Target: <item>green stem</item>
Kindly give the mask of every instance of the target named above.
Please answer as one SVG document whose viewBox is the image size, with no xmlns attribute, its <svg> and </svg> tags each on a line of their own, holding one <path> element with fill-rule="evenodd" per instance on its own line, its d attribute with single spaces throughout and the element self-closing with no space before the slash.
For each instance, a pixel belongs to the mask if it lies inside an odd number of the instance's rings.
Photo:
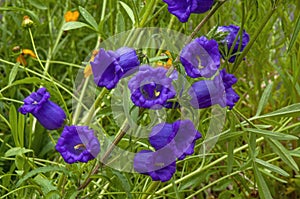
<svg viewBox="0 0 300 199">
<path fill-rule="evenodd" d="M 223 155 L 223 156 L 207 165 L 192 172 L 182 178 L 179 179 L 175 181 L 175 184 L 179 184 L 179 183 L 195 176 L 210 168 L 213 168 L 213 166 L 224 160 L 229 156 L 227 155 Z M 172 184 L 170 184 L 157 191 L 156 194 L 162 193 L 163 192 L 167 190 L 172 187 Z M 247 148 L 248 146 L 248 144 L 246 144 L 238 148 L 233 151 L 234 154 L 243 150 Z M 261 137 L 256 140 L 256 143 L 260 142 L 264 140 L 264 137 Z"/>
<path fill-rule="evenodd" d="M 45 70 L 45 68 L 42 63 L 37 52 L 35 44 L 32 33 L 31 28 L 28 28 L 29 33 L 30 37 L 34 52 L 36 56 L 39 63 L 43 70 Z"/>
<path fill-rule="evenodd" d="M 82 190 L 91 182 L 92 178 L 90 178 L 90 176 L 96 174 L 101 166 L 104 166 L 107 160 L 107 159 L 115 147 L 121 140 L 124 136 L 128 130 L 129 128 L 129 124 L 128 126 L 127 120 L 125 120 L 122 127 L 121 126 L 119 133 L 118 131 L 117 135 L 114 140 L 100 160 L 101 163 L 97 164 L 93 170 L 86 179 L 81 185 L 82 186 L 79 186 L 78 190 Z"/>
<path fill-rule="evenodd" d="M 151 0 L 149 4 L 148 6 L 147 4 L 147 8 L 143 16 L 141 21 L 140 22 L 138 27 L 140 27 L 140 28 L 144 26 L 148 18 L 152 13 L 153 11 L 156 6 L 155 6 L 157 2 L 157 0 Z"/>
<path fill-rule="evenodd" d="M 101 101 L 104 96 L 108 91 L 106 88 L 102 88 L 102 90 L 95 101 L 93 105 L 90 109 L 87 117 L 84 123 L 87 125 L 89 125 L 95 112 L 96 108 L 97 107 L 98 107 L 101 102 Z M 80 99 L 79 100 L 81 103 Z"/>
<path fill-rule="evenodd" d="M 147 199 L 151 192 L 151 195 L 157 188 L 160 184 L 160 181 L 152 181 L 148 188 L 147 187 L 146 193 L 148 194 L 143 194 L 141 198 L 142 199 Z"/>
<path fill-rule="evenodd" d="M 232 173 L 222 177 L 203 187 L 199 190 L 195 192 L 185 199 L 189 199 L 192 198 L 196 195 L 207 189 L 212 186 L 228 178 L 237 174 L 241 172 L 242 171 L 236 171 Z"/>
</svg>

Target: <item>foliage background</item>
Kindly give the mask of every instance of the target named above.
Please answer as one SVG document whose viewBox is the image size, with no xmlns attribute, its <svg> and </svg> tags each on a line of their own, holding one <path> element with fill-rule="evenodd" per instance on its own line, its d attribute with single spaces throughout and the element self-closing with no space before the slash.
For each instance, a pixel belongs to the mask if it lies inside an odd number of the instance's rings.
<svg viewBox="0 0 300 199">
<path fill-rule="evenodd" d="M 63 107 L 71 121 L 72 117 L 72 90 L 78 70 L 84 67 L 83 63 L 97 45 L 98 40 L 104 40 L 115 34 L 138 27 L 154 27 L 169 28 L 189 35 L 207 14 L 193 15 L 187 23 L 182 24 L 167 11 L 167 6 L 161 0 L 83 1 L 79 0 L 67 1 L 12 0 L 1 2 L 0 13 L 0 129 L 0 198 L 73 198 L 77 196 L 81 198 L 145 198 L 149 195 L 158 198 L 300 198 L 300 177 L 298 170 L 300 159 L 299 137 L 300 127 L 300 89 L 299 85 L 300 41 L 299 33 L 300 27 L 300 2 L 296 0 L 285 1 L 281 0 L 227 0 L 207 22 L 197 34 L 199 36 L 206 34 L 215 26 L 234 24 L 242 26 L 249 34 L 254 43 L 247 53 L 246 60 L 239 65 L 222 64 L 240 79 L 235 87 L 241 98 L 234 110 L 228 111 L 226 125 L 217 144 L 205 158 L 199 158 L 199 154 L 195 154 L 186 160 L 178 163 L 176 175 L 171 181 L 164 183 L 152 183 L 150 178 L 139 174 L 123 173 L 106 167 L 93 177 L 93 181 L 83 190 L 76 190 L 96 163 L 66 165 L 53 147 L 61 131 L 46 131 L 31 117 L 25 117 L 15 111 L 21 105 L 23 98 L 42 84 L 50 90 L 53 100 Z M 34 42 L 39 56 L 47 71 L 47 74 L 36 59 L 26 58 L 28 65 L 24 67 L 15 63 L 19 52 L 12 52 L 13 46 L 20 46 L 24 49 L 33 49 L 29 31 L 21 26 L 24 14 L 30 16 L 35 24 L 31 29 Z M 80 7 L 89 12 L 97 23 L 95 27 L 81 12 L 79 19 L 83 27 L 66 31 L 64 15 L 68 10 L 80 10 Z M 120 127 L 111 124 L 111 111 L 108 105 L 102 113 L 104 117 L 101 121 L 105 130 L 113 137 Z M 204 119 L 201 132 L 205 132 L 206 124 Z M 198 141 L 196 148 L 200 148 L 202 141 Z M 126 148 L 128 143 L 124 142 L 119 143 Z M 109 103 L 108 94 L 104 100 Z"/>
</svg>

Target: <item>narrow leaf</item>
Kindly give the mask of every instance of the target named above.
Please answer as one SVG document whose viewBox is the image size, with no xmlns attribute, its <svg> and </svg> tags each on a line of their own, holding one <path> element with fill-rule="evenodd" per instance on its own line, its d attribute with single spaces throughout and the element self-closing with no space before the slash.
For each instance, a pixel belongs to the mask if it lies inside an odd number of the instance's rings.
<svg viewBox="0 0 300 199">
<path fill-rule="evenodd" d="M 31 149 L 27 149 L 19 147 L 15 147 L 13 148 L 12 148 L 6 151 L 4 155 L 6 157 L 14 156 L 24 154 L 29 152 L 33 152 L 33 150 Z"/>
<path fill-rule="evenodd" d="M 75 29 L 81 28 L 83 27 L 87 27 L 93 29 L 92 27 L 82 22 L 78 22 L 74 21 L 76 22 L 68 22 L 63 25 L 62 29 L 65 31 Z"/>
<path fill-rule="evenodd" d="M 30 4 L 38 9 L 43 10 L 47 10 L 48 9 L 46 5 L 45 6 L 45 2 L 41 2 L 40 0 L 28 0 L 26 1 L 30 3 Z"/>
<path fill-rule="evenodd" d="M 83 7 L 79 6 L 79 10 L 81 14 L 84 18 L 94 29 L 96 32 L 98 29 L 98 25 L 96 21 L 92 15 L 85 9 Z"/>
<path fill-rule="evenodd" d="M 289 166 L 294 170 L 297 171 L 299 170 L 297 163 L 295 162 L 290 153 L 279 141 L 271 139 L 267 139 L 268 142 L 276 154 Z"/>
<path fill-rule="evenodd" d="M 13 67 L 9 75 L 9 80 L 8 85 L 12 85 L 11 84 L 15 79 L 16 76 L 18 72 L 18 68 L 20 65 L 20 64 L 18 61 Z"/>
<path fill-rule="evenodd" d="M 255 178 L 256 179 L 259 192 L 259 195 L 261 199 L 271 199 L 273 198 L 271 194 L 268 186 L 265 181 L 256 164 L 254 162 L 253 167 Z"/>
<path fill-rule="evenodd" d="M 133 11 L 127 4 L 121 1 L 118 2 L 122 5 L 122 6 L 128 15 L 132 22 L 132 24 L 135 24 L 135 19 Z"/>
<path fill-rule="evenodd" d="M 300 14 L 297 19 L 297 20 L 294 31 L 293 30 L 293 35 L 292 35 L 290 43 L 288 49 L 288 51 L 289 53 L 292 48 L 294 44 L 298 37 L 299 31 L 300 33 Z"/>
<path fill-rule="evenodd" d="M 257 129 L 247 128 L 244 130 L 254 133 L 259 134 L 259 135 L 268 137 L 273 139 L 280 140 L 297 140 L 298 138 L 297 136 L 285 134 L 284 133 L 274 132 L 265 130 Z"/>
<path fill-rule="evenodd" d="M 279 116 L 281 117 L 286 116 L 295 116 L 300 115 L 300 103 L 295 103 L 297 104 L 293 104 L 280 109 L 270 113 L 268 113 L 257 117 L 260 118 L 265 118 Z"/>
<path fill-rule="evenodd" d="M 66 175 L 69 175 L 69 171 L 62 167 L 54 166 L 47 166 L 43 167 L 40 167 L 36 169 L 32 170 L 25 175 L 17 182 L 16 187 L 19 187 L 23 182 L 37 174 L 41 173 L 52 172 L 62 172 Z"/>
<path fill-rule="evenodd" d="M 255 161 L 256 162 L 265 168 L 269 169 L 270 170 L 283 176 L 287 177 L 290 175 L 287 172 L 282 169 L 278 167 L 263 160 L 259 159 L 256 158 Z"/>
<path fill-rule="evenodd" d="M 265 89 L 259 102 L 257 110 L 256 115 L 260 115 L 263 109 L 267 103 L 271 93 L 273 85 L 273 83 L 270 83 Z"/>
</svg>

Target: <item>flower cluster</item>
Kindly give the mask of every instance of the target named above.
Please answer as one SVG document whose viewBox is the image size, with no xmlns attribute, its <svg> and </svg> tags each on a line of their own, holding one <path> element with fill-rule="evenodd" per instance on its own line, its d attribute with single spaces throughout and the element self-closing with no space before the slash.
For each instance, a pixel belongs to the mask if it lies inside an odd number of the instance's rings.
<svg viewBox="0 0 300 199">
<path fill-rule="evenodd" d="M 149 136 L 149 141 L 152 146 L 156 150 L 155 152 L 148 150 L 143 150 L 137 153 L 134 159 L 134 169 L 138 172 L 143 174 L 148 175 L 155 181 L 168 181 L 172 177 L 176 170 L 176 159 L 183 160 L 186 156 L 194 153 L 194 148 L 196 140 L 202 137 L 202 136 L 195 128 L 191 120 L 179 120 L 172 123 L 161 123 L 153 127 L 152 131 Z"/>
<path fill-rule="evenodd" d="M 187 88 L 176 90 L 173 85 L 179 78 L 179 73 L 176 69 L 173 73 L 168 74 L 168 69 L 173 66 L 173 59 L 169 51 L 165 52 L 168 56 L 167 64 L 155 68 L 148 65 L 140 65 L 140 60 L 134 48 L 122 47 L 114 51 L 102 49 L 95 52 L 90 62 L 90 68 L 85 69 L 85 77 L 93 74 L 94 82 L 97 86 L 112 89 L 116 87 L 120 79 L 133 75 L 128 82 L 128 87 L 131 93 L 131 100 L 135 106 L 147 109 L 177 108 L 181 107 L 178 98 L 183 97 L 182 90 L 187 91 L 188 95 L 189 108 L 201 109 L 216 105 L 232 109 L 239 100 L 239 96 L 232 87 L 237 82 L 237 78 L 232 74 L 227 73 L 225 68 L 220 69 L 222 57 L 232 63 L 249 42 L 249 36 L 245 31 L 241 31 L 238 26 L 219 26 L 216 31 L 226 33 L 225 37 L 219 43 L 215 40 L 204 36 L 196 38 L 185 46 L 179 54 L 181 64 L 185 70 L 186 75 L 190 78 L 191 85 Z M 192 121 L 187 119 L 177 120 L 172 123 L 163 122 L 155 125 L 149 135 L 149 143 L 155 150 L 141 150 L 135 155 L 133 166 L 137 172 L 150 176 L 153 180 L 164 182 L 170 180 L 176 170 L 176 161 L 185 159 L 186 155 L 193 155 L 196 141 L 202 137 Z M 24 105 L 18 109 L 23 114 L 31 113 L 47 130 L 54 130 L 64 127 L 55 148 L 61 155 L 65 162 L 72 164 L 78 162 L 87 162 L 97 157 L 100 151 L 100 143 L 94 131 L 87 126 L 64 126 L 66 115 L 62 108 L 50 100 L 50 94 L 45 88 L 41 88 L 24 99 Z M 162 0 L 168 4 L 168 10 L 182 22 L 186 22 L 192 13 L 202 13 L 207 11 L 213 6 L 214 0 Z M 78 20 L 79 12 L 69 12 L 65 15 L 66 21 L 74 21 Z M 27 54 L 33 57 L 37 56 L 32 51 L 24 49 L 22 55 Z M 19 62 L 26 65 L 20 57 Z M 224 51 L 230 54 L 223 54 L 224 48 L 228 48 Z"/>
<path fill-rule="evenodd" d="M 94 131 L 87 128 L 87 126 L 65 126 L 56 146 L 56 150 L 61 153 L 62 156 L 65 161 L 70 164 L 77 162 L 86 162 L 93 159 L 97 156 L 100 151 L 100 144 L 97 138 L 94 134 Z M 51 130 L 57 129 L 61 128 L 64 124 L 66 118 L 66 114 L 60 106 L 53 102 L 49 100 L 50 96 L 50 92 L 47 92 L 46 88 L 42 87 L 37 90 L 24 99 L 24 105 L 17 110 L 23 114 L 31 113 L 46 129 Z"/>
</svg>

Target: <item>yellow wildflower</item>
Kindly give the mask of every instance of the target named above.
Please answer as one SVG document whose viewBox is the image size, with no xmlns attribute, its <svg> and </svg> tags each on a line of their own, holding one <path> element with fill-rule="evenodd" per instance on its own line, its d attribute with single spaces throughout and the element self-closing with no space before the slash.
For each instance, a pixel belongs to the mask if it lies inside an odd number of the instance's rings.
<svg viewBox="0 0 300 199">
<path fill-rule="evenodd" d="M 36 58 L 37 57 L 33 51 L 29 49 L 22 49 L 22 50 L 21 54 L 17 57 L 16 61 L 20 63 L 21 65 L 26 66 L 27 64 L 26 60 L 24 56 L 28 55 L 33 58 Z"/>
</svg>

